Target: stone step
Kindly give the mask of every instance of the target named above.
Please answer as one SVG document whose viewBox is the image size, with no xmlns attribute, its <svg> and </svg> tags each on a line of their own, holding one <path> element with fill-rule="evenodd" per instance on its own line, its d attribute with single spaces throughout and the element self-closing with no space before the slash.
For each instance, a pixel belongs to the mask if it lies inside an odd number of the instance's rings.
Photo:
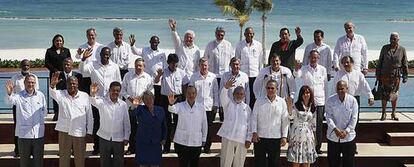
<svg viewBox="0 0 414 167">
<path fill-rule="evenodd" d="M 414 133 L 412 132 L 398 132 L 400 133 L 395 132 L 393 133 L 388 133 L 386 134 L 387 138 L 387 141 L 390 146 L 414 146 Z"/>
</svg>

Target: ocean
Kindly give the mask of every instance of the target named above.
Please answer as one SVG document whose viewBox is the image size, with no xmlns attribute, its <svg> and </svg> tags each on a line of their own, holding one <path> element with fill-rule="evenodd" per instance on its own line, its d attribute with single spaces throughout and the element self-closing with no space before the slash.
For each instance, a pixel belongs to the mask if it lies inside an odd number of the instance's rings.
<svg viewBox="0 0 414 167">
<path fill-rule="evenodd" d="M 113 41 L 112 30 L 116 25 L 124 29 L 124 40 L 130 34 L 136 34 L 138 47 L 148 46 L 149 36 L 158 35 L 161 41 L 160 48 L 173 48 L 171 36 L 167 22 L 169 17 L 177 20 L 178 31 L 181 35 L 188 29 L 193 29 L 196 33 L 195 43 L 202 49 L 208 42 L 214 39 L 214 29 L 219 25 L 226 29 L 226 39 L 235 44 L 239 39 L 239 29 L 237 21 L 230 16 L 223 16 L 218 8 L 214 5 L 212 0 L 139 0 L 135 1 L 125 0 L 110 1 L 104 0 L 0 0 L 0 42 L 0 49 L 18 49 L 47 48 L 51 46 L 51 39 L 57 32 L 65 36 L 65 46 L 69 48 L 76 48 L 86 41 L 85 30 L 90 27 L 96 27 L 98 35 L 98 41 L 103 44 L 107 44 Z M 356 32 L 365 36 L 370 50 L 380 50 L 382 45 L 387 44 L 390 32 L 397 31 L 401 37 L 400 44 L 410 50 L 414 50 L 414 1 L 406 0 L 329 0 L 274 0 L 274 9 L 268 16 L 267 22 L 266 45 L 268 49 L 273 42 L 279 39 L 278 34 L 279 28 L 288 27 L 291 31 L 293 40 L 295 38 L 294 31 L 294 26 L 300 26 L 305 41 L 301 48 L 313 41 L 312 36 L 313 31 L 320 28 L 325 31 L 325 42 L 333 47 L 338 37 L 344 35 L 343 23 L 351 19 L 357 27 Z M 246 25 L 254 28 L 256 33 L 255 39 L 261 41 L 261 13 L 253 12 L 250 20 Z"/>
<path fill-rule="evenodd" d="M 21 49 L 31 49 L 44 50 L 51 46 L 51 39 L 55 34 L 60 33 L 65 37 L 65 47 L 75 49 L 86 41 L 85 30 L 90 27 L 96 27 L 98 36 L 98 43 L 107 44 L 113 41 L 112 32 L 113 27 L 120 27 L 124 29 L 124 39 L 128 40 L 129 34 L 135 34 L 137 39 L 136 46 L 141 47 L 148 46 L 149 38 L 153 35 L 159 36 L 161 41 L 159 47 L 172 50 L 173 46 L 171 39 L 171 34 L 167 23 L 169 18 L 177 19 L 177 29 L 181 37 L 188 28 L 196 32 L 195 42 L 202 50 L 210 40 L 214 40 L 214 31 L 217 26 L 225 27 L 226 33 L 225 38 L 235 45 L 239 39 L 239 29 L 237 21 L 230 16 L 223 16 L 218 8 L 214 5 L 212 0 L 139 0 L 135 1 L 127 0 L 119 0 L 115 1 L 103 0 L 0 0 L 0 50 L 7 50 L 0 58 L 8 58 L 12 59 L 15 52 L 20 54 Z M 410 51 L 414 51 L 414 1 L 408 0 L 320 0 L 274 0 L 274 7 L 267 20 L 266 46 L 268 50 L 272 43 L 278 40 L 279 29 L 286 26 L 291 30 L 292 39 L 296 39 L 293 28 L 300 25 L 305 42 L 299 49 L 303 50 L 305 46 L 313 41 L 313 30 L 318 29 L 325 31 L 325 43 L 329 44 L 333 49 L 337 38 L 345 34 L 343 26 L 344 22 L 351 20 L 356 26 L 356 33 L 363 35 L 367 42 L 369 50 L 378 52 L 384 44 L 388 44 L 390 33 L 395 31 L 400 33 L 400 44 Z M 408 98 L 414 96 L 411 90 L 414 86 L 414 82 L 411 78 L 408 83 L 402 85 L 399 106 L 414 107 Z M 261 13 L 253 12 L 249 21 L 246 25 L 254 28 L 256 33 L 255 39 L 261 41 L 262 30 Z M 4 97 L 4 79 L 0 79 L 0 98 Z M 42 91 L 46 92 L 46 80 L 41 81 Z M 7 77 L 13 74 L 0 72 L 0 77 Z M 362 100 L 362 106 L 367 106 L 365 96 Z M 0 107 L 6 107 L 3 100 L 0 100 Z M 369 78 L 370 85 L 373 86 L 374 80 Z M 376 101 L 375 107 L 380 107 L 380 102 Z M 378 54 L 374 54 L 370 59 L 377 58 Z M 37 55 L 38 58 L 44 55 Z"/>
</svg>

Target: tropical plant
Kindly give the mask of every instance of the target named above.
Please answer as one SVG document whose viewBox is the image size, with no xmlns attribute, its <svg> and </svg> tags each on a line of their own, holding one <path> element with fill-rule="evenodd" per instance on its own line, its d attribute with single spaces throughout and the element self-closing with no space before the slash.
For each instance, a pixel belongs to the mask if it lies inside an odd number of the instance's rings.
<svg viewBox="0 0 414 167">
<path fill-rule="evenodd" d="M 262 13 L 262 18 L 261 16 L 262 22 L 262 42 L 263 54 L 266 55 L 265 39 L 266 29 L 265 22 L 267 18 L 267 16 L 266 15 L 272 11 L 273 7 L 273 5 L 272 0 L 252 0 L 252 7 L 256 10 Z"/>
<path fill-rule="evenodd" d="M 245 23 L 249 21 L 251 12 L 252 12 L 252 8 L 251 3 L 248 2 L 248 0 L 214 0 L 214 4 L 220 8 L 224 16 L 225 15 L 231 15 L 237 19 L 239 23 L 240 31 L 240 42 L 242 39 L 242 34 Z"/>
</svg>

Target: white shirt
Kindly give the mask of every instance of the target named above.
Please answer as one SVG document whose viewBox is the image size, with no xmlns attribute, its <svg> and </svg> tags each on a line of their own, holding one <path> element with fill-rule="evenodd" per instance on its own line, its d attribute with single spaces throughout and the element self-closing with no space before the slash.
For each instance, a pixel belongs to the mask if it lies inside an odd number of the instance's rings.
<svg viewBox="0 0 414 167">
<path fill-rule="evenodd" d="M 83 44 L 78 47 L 82 49 L 83 50 L 87 50 L 85 49 L 91 48 L 93 49 L 91 54 L 93 55 L 85 60 L 85 63 L 92 63 L 94 61 L 100 61 L 100 54 L 101 50 L 104 46 L 101 44 L 97 42 L 92 46 L 89 45 L 87 41 L 86 43 Z M 75 58 L 80 59 L 82 58 L 82 55 L 80 55 L 76 52 Z M 82 73 L 83 78 L 90 77 L 90 75 L 86 73 Z"/>
<path fill-rule="evenodd" d="M 333 57 L 332 52 L 330 46 L 324 43 L 320 43 L 322 44 L 319 46 L 314 43 L 310 43 L 312 44 L 307 45 L 305 49 L 303 59 L 303 63 L 304 65 L 308 65 L 309 63 L 309 59 L 310 51 L 315 50 L 316 50 L 319 52 L 320 58 L 318 62 L 318 63 L 326 68 L 328 74 L 331 74 L 333 62 Z"/>
<path fill-rule="evenodd" d="M 224 87 L 224 84 L 233 77 L 235 78 L 235 82 L 234 84 L 235 86 L 228 89 L 231 91 L 228 91 L 229 95 L 232 95 L 235 88 L 239 86 L 243 87 L 245 92 L 245 102 L 248 103 L 250 102 L 250 96 L 249 79 L 247 75 L 247 74 L 241 71 L 236 75 L 233 75 L 231 71 L 227 72 L 225 72 L 222 76 L 222 78 L 220 84 L 220 89 L 221 91 Z"/>
<path fill-rule="evenodd" d="M 147 47 L 140 49 L 139 49 L 134 46 L 132 46 L 132 53 L 142 57 L 143 58 L 145 63 L 145 67 L 144 71 L 149 74 L 154 78 L 156 77 L 158 68 L 159 69 L 163 69 L 167 67 L 168 66 L 167 61 L 166 53 L 163 51 L 159 49 L 157 50 L 152 50 L 151 47 Z M 160 83 L 156 83 L 156 85 L 160 85 Z"/>
<path fill-rule="evenodd" d="M 190 79 L 189 85 L 196 86 L 194 87 L 198 90 L 197 91 L 196 101 L 201 104 L 205 107 L 205 111 L 211 111 L 213 106 L 218 106 L 218 84 L 216 79 L 216 75 L 210 72 L 205 76 L 207 77 L 202 76 L 200 72 L 196 72 L 198 73 L 193 73 L 193 74 Z"/>
<path fill-rule="evenodd" d="M 285 100 L 280 97 L 276 96 L 276 98 L 272 101 L 268 98 L 262 98 L 257 100 L 254 106 L 253 110 L 252 121 L 251 120 L 252 126 L 252 133 L 257 133 L 260 138 L 278 138 L 287 137 L 289 125 L 289 116 Z"/>
<path fill-rule="evenodd" d="M 170 105 L 168 110 L 172 113 L 178 114 L 178 121 L 173 141 L 179 144 L 192 147 L 198 147 L 202 146 L 202 143 L 206 141 L 208 127 L 207 124 L 207 119 L 206 114 L 204 109 L 205 107 L 201 104 L 197 102 L 193 103 L 195 104 L 191 108 L 187 101 L 184 101 L 171 106 Z"/>
<path fill-rule="evenodd" d="M 327 73 L 326 68 L 322 66 L 318 64 L 317 63 L 316 68 L 311 67 L 311 65 L 308 65 L 302 66 L 302 68 L 297 71 L 294 71 L 293 75 L 297 77 L 302 79 L 303 83 L 303 85 L 307 85 L 312 89 L 314 96 L 315 104 L 318 106 L 324 106 L 325 104 L 325 98 L 327 95 L 328 90 L 327 89 Z"/>
<path fill-rule="evenodd" d="M 224 119 L 223 123 L 217 134 L 220 136 L 232 141 L 235 141 L 243 144 L 247 141 L 251 141 L 252 137 L 252 134 L 250 126 L 251 124 L 251 111 L 250 106 L 243 102 L 237 103 L 233 100 L 230 99 L 229 93 L 229 89 L 223 88 L 220 95 L 221 103 L 223 105 Z"/>
<path fill-rule="evenodd" d="M 356 99 L 352 95 L 346 94 L 344 101 L 345 102 L 341 102 L 338 95 L 334 94 L 328 98 L 325 110 L 325 114 L 326 120 L 328 126 L 326 136 L 328 140 L 339 143 L 348 142 L 352 141 L 356 135 L 355 128 L 357 123 L 358 115 L 358 104 Z M 334 131 L 335 128 L 339 128 L 340 130 L 344 130 L 348 132 L 348 134 L 345 139 L 339 139 L 336 135 Z"/>
<path fill-rule="evenodd" d="M 153 83 L 153 79 L 150 75 L 145 72 L 143 72 L 139 75 L 136 74 L 135 70 L 133 71 L 129 71 L 124 77 L 122 84 L 122 88 L 121 93 L 124 98 L 127 99 L 130 97 L 132 98 L 141 97 L 145 91 L 150 91 L 154 93 Z M 127 104 L 133 109 L 137 107 L 138 106 L 133 106 L 131 102 L 128 100 L 126 100 Z"/>
<path fill-rule="evenodd" d="M 259 42 L 255 40 L 252 41 L 251 45 L 246 42 L 246 40 L 241 40 L 238 44 L 235 51 L 235 57 L 240 59 L 241 61 L 241 65 L 240 70 L 246 73 L 250 77 L 255 77 L 259 74 L 259 70 L 263 67 L 265 60 L 262 49 L 262 44 Z"/>
<path fill-rule="evenodd" d="M 117 102 L 112 102 L 108 96 L 104 97 L 98 97 L 90 97 L 91 104 L 96 107 L 99 111 L 100 121 L 101 122 L 98 132 L 97 130 L 97 135 L 102 138 L 109 141 L 122 142 L 125 140 L 129 140 L 129 138 L 131 131 L 130 122 L 127 104 L 119 98 Z"/>
<path fill-rule="evenodd" d="M 31 95 L 28 94 L 26 90 L 23 90 L 17 93 L 13 93 L 9 96 L 6 96 L 6 100 L 5 100 L 7 104 L 11 104 L 16 106 L 16 117 L 15 136 L 18 136 L 19 138 L 32 139 L 43 138 L 45 129 L 44 122 L 45 118 L 47 115 L 47 105 L 44 94 L 40 91 L 36 91 Z"/>
<path fill-rule="evenodd" d="M 103 96 L 109 91 L 109 87 L 110 85 L 113 81 L 117 81 L 121 83 L 121 77 L 120 72 L 118 67 L 115 63 L 111 61 L 106 65 L 102 65 L 100 61 L 94 61 L 94 62 L 86 64 L 84 62 L 80 62 L 79 68 L 82 73 L 85 73 L 90 74 L 92 83 L 97 83 L 99 88 L 97 94 L 97 95 L 102 96 Z"/>
<path fill-rule="evenodd" d="M 189 77 L 192 73 L 198 71 L 198 62 L 201 57 L 199 48 L 197 45 L 193 44 L 193 45 L 189 47 L 185 46 L 184 42 L 182 42 L 177 32 L 176 31 L 172 31 L 172 39 L 174 44 L 175 50 L 175 52 L 179 58 L 179 60 L 178 67 L 184 70 Z"/>
<path fill-rule="evenodd" d="M 127 43 L 123 41 L 122 41 L 121 45 L 117 46 L 114 41 L 107 45 L 111 50 L 111 55 L 110 59 L 119 66 L 120 69 L 124 69 L 124 70 L 128 69 L 128 66 L 130 61 L 130 57 L 132 57 L 132 55 L 131 46 Z"/>
<path fill-rule="evenodd" d="M 364 69 L 368 69 L 368 56 L 367 52 L 368 50 L 366 42 L 363 36 L 356 34 L 355 33 L 352 41 L 345 35 L 341 37 L 338 39 L 334 50 L 334 54 L 333 59 L 335 67 L 341 67 L 343 69 L 342 65 L 340 66 L 339 65 L 342 57 L 346 56 L 350 56 L 353 58 L 354 62 L 354 69 L 358 71 L 362 71 Z"/>
<path fill-rule="evenodd" d="M 257 99 L 261 98 L 265 98 L 267 95 L 266 85 L 269 80 L 273 80 L 277 81 L 278 85 L 277 86 L 277 93 L 279 97 L 285 98 L 289 96 L 292 99 L 294 99 L 296 90 L 296 84 L 293 76 L 290 70 L 291 69 L 285 68 L 287 67 L 280 66 L 279 71 L 276 72 L 272 70 L 271 66 L 269 66 L 262 69 L 261 68 L 259 75 L 257 76 L 253 86 L 253 90 Z"/>
<path fill-rule="evenodd" d="M 26 76 L 22 75 L 20 71 L 19 73 L 18 73 L 13 76 L 12 76 L 11 80 L 13 84 L 14 88 L 13 92 L 15 93 L 19 93 L 21 91 L 25 89 L 24 81 Z M 35 85 L 35 90 L 39 90 L 39 86 L 38 77 L 35 75 L 31 73 L 29 73 L 35 76 L 36 86 Z"/>
<path fill-rule="evenodd" d="M 348 86 L 348 93 L 353 96 L 367 95 L 370 98 L 374 98 L 373 93 L 372 95 L 371 89 L 369 85 L 361 71 L 353 70 L 351 72 L 347 72 L 344 70 L 339 70 L 336 74 L 333 80 L 333 87 L 332 92 L 336 92 L 336 84 L 337 82 L 342 80 L 346 82 Z"/>
<path fill-rule="evenodd" d="M 230 42 L 226 40 L 223 39 L 223 40 L 219 42 L 216 40 L 214 40 L 208 43 L 205 49 L 204 53 L 204 57 L 208 59 L 209 68 L 208 70 L 217 75 L 217 78 L 221 78 L 221 77 L 225 72 L 229 71 L 229 67 L 230 59 L 235 56 L 234 55 L 234 50 Z"/>
<path fill-rule="evenodd" d="M 93 128 L 93 118 L 91 106 L 89 99 L 89 95 L 85 92 L 79 91 L 77 93 L 74 97 L 68 94 L 67 90 L 56 90 L 56 88 L 49 88 L 50 93 L 52 98 L 58 103 L 59 107 L 59 113 L 58 120 L 56 124 L 55 130 L 67 133 L 71 136 L 78 137 L 85 137 L 86 134 L 92 134 Z"/>
<path fill-rule="evenodd" d="M 173 93 L 176 95 L 178 95 L 183 94 L 182 90 L 182 86 L 188 84 L 189 80 L 188 82 L 189 79 L 186 74 L 182 69 L 178 68 L 175 69 L 177 70 L 173 72 L 169 70 L 169 68 L 168 67 L 163 70 L 164 72 L 162 76 L 161 85 L 161 95 L 163 95 L 167 96 L 171 93 Z"/>
</svg>

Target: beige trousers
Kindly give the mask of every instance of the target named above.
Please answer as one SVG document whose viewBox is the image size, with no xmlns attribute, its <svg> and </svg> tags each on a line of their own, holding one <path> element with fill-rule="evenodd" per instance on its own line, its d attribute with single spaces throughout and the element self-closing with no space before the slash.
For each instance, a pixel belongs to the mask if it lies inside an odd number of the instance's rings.
<svg viewBox="0 0 414 167">
<path fill-rule="evenodd" d="M 245 158 L 247 153 L 247 149 L 245 147 L 244 143 L 241 143 L 229 140 L 225 138 L 222 138 L 222 145 L 220 159 L 220 166 L 223 167 L 242 167 L 244 166 Z"/>
<path fill-rule="evenodd" d="M 85 137 L 75 137 L 68 135 L 68 133 L 63 132 L 59 132 L 59 137 L 58 141 L 59 145 L 59 167 L 70 167 L 71 153 L 71 149 L 73 148 L 74 155 L 74 159 L 75 167 L 84 167 L 85 165 L 85 160 L 86 148 Z"/>
</svg>

